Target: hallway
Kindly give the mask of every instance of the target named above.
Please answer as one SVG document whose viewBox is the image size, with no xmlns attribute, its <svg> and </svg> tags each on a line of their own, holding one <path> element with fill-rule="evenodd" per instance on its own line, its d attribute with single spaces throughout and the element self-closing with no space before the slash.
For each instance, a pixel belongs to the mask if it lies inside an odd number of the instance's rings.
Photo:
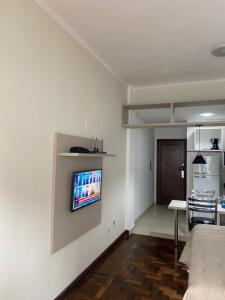
<svg viewBox="0 0 225 300">
<path fill-rule="evenodd" d="M 174 211 L 168 209 L 167 205 L 153 205 L 142 215 L 138 218 L 133 229 L 132 228 L 132 233 L 145 235 L 174 239 Z M 185 240 L 187 231 L 186 226 L 186 217 L 184 212 L 179 212 L 179 223 L 178 221 L 179 229 L 179 240 Z"/>
</svg>

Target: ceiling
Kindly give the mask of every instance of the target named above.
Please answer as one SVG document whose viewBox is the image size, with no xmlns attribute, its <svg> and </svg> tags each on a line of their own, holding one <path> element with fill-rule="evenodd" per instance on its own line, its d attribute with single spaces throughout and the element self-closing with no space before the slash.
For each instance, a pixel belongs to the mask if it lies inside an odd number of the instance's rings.
<svg viewBox="0 0 225 300">
<path fill-rule="evenodd" d="M 176 108 L 175 111 L 175 119 L 177 122 L 188 121 L 203 121 L 208 120 L 206 121 L 215 120 L 225 120 L 225 105 L 213 105 L 209 106 L 198 106 L 188 107 Z M 170 122 L 170 109 L 165 109 L 159 108 L 161 109 L 149 109 L 137 110 L 135 111 L 138 116 L 146 123 L 166 123 Z M 203 113 L 211 113 L 214 115 L 207 117 L 203 117 L 199 115 Z"/>
<path fill-rule="evenodd" d="M 213 57 L 210 53 L 215 46 L 225 42 L 225 0 L 169 0 L 109 0 L 35 0 L 69 32 L 77 39 L 98 59 L 127 83 L 136 86 L 155 85 L 182 82 L 213 80 L 225 78 L 225 58 Z"/>
</svg>

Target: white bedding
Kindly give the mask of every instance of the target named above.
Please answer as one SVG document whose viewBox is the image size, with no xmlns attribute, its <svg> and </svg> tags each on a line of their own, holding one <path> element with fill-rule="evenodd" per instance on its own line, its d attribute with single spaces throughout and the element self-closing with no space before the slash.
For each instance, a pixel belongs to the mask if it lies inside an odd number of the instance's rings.
<svg viewBox="0 0 225 300">
<path fill-rule="evenodd" d="M 225 227 L 221 226 L 207 225 L 198 225 L 194 227 L 189 244 L 186 248 L 184 253 L 181 258 L 182 263 L 186 261 L 190 268 L 189 277 L 188 288 L 184 296 L 183 300 L 225 300 Z"/>
</svg>

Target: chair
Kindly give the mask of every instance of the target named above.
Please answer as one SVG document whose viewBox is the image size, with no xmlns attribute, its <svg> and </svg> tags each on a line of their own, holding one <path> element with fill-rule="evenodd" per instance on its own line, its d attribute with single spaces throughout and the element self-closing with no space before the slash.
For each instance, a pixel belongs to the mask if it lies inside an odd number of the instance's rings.
<svg viewBox="0 0 225 300">
<path fill-rule="evenodd" d="M 210 198 L 214 198 L 215 196 L 215 192 L 217 191 L 213 190 L 201 190 L 203 191 L 196 190 L 192 190 L 191 193 L 191 197 L 197 199 L 204 200 L 204 199 L 206 200 Z"/>
<path fill-rule="evenodd" d="M 193 198 L 189 198 L 188 196 L 187 201 L 187 212 L 188 228 L 190 232 L 196 224 L 207 224 L 216 225 L 217 223 L 217 199 L 213 198 L 213 197 L 206 199 L 206 197 L 204 197 L 204 199 L 197 198 L 199 199 Z"/>
</svg>

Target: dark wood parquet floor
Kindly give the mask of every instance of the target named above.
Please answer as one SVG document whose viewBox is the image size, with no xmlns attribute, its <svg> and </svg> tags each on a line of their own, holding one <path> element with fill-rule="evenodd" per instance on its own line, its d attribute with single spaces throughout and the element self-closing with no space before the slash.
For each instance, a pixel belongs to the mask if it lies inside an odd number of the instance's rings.
<svg viewBox="0 0 225 300">
<path fill-rule="evenodd" d="M 187 287 L 187 282 L 188 274 L 186 268 L 178 262 L 177 266 L 174 261 L 174 245 L 172 240 L 158 238 L 133 234 L 128 239 L 124 240 L 102 261 L 94 269 L 82 282 L 80 286 L 76 288 L 68 295 L 63 299 L 68 300 L 88 300 L 92 299 L 109 300 L 145 300 L 149 299 L 160 300 L 178 300 L 182 298 Z"/>
</svg>

